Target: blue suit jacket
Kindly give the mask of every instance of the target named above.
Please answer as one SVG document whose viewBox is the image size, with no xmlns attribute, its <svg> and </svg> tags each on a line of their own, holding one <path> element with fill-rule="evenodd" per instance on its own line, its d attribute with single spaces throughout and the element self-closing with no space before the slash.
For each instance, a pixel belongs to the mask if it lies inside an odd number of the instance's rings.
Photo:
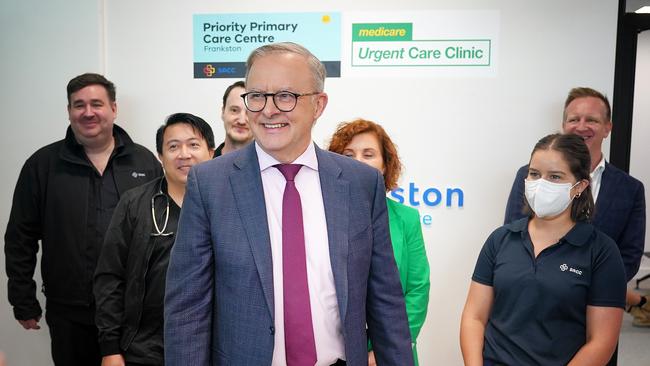
<svg viewBox="0 0 650 366">
<path fill-rule="evenodd" d="M 619 248 L 625 266 L 626 276 L 628 281 L 637 273 L 643 253 L 645 244 L 645 232 L 646 220 L 644 187 L 642 183 L 609 163 L 606 163 L 601 180 L 601 185 L 592 222 L 594 226 L 614 240 Z M 504 224 L 526 216 L 523 211 L 525 196 L 525 186 L 524 181 L 528 172 L 528 164 L 518 169 L 507 203 Z"/>
<path fill-rule="evenodd" d="M 194 167 L 189 174 L 177 235 L 168 270 L 165 304 L 165 365 L 271 365 L 274 346 L 274 305 L 271 250 L 260 169 L 254 143 L 247 147 Z M 330 256 L 342 325 L 347 365 L 367 365 L 367 336 L 375 345 L 378 364 L 399 366 L 412 365 L 411 341 L 400 282 L 390 242 L 383 179 L 377 170 L 348 158 L 316 148 L 328 233 Z"/>
</svg>

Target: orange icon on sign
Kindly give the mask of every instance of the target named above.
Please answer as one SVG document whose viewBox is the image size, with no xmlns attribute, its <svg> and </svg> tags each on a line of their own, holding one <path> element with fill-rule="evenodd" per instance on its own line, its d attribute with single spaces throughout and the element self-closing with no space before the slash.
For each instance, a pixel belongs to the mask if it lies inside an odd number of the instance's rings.
<svg viewBox="0 0 650 366">
<path fill-rule="evenodd" d="M 215 74 L 216 70 L 211 64 L 207 64 L 203 69 L 204 74 L 208 77 L 210 77 Z"/>
</svg>

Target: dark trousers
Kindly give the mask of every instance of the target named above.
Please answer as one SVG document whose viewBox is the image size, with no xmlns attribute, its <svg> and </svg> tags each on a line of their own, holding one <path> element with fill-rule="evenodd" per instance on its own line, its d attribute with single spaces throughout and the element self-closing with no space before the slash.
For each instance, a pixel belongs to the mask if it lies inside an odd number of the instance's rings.
<svg viewBox="0 0 650 366">
<path fill-rule="evenodd" d="M 56 366 L 86 366 L 101 365 L 101 357 L 98 342 L 98 331 L 96 326 L 73 320 L 59 313 L 47 311 L 46 316 L 46 321 L 49 328 L 51 339 L 51 349 L 53 360 Z"/>
</svg>

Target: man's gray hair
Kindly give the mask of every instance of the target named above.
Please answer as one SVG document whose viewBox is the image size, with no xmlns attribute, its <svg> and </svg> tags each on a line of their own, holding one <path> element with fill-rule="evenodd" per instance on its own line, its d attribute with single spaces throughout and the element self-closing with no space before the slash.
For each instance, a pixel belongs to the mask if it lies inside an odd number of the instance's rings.
<svg viewBox="0 0 650 366">
<path fill-rule="evenodd" d="M 298 44 L 291 42 L 282 42 L 280 43 L 274 43 L 262 46 L 252 51 L 247 60 L 246 65 L 246 81 L 248 81 L 249 72 L 253 64 L 258 58 L 275 53 L 291 53 L 300 55 L 306 57 L 313 78 L 315 91 L 320 92 L 324 91 L 324 83 L 326 75 L 326 69 L 322 62 L 317 58 L 306 48 Z"/>
</svg>

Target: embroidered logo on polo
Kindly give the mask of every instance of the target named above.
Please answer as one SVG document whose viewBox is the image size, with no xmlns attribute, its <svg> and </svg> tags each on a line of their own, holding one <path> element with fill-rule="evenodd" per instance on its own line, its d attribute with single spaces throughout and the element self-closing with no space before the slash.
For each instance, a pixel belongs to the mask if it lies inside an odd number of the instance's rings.
<svg viewBox="0 0 650 366">
<path fill-rule="evenodd" d="M 132 177 L 134 178 L 145 177 L 146 175 L 145 173 L 137 172 L 133 171 L 131 174 Z"/>
<path fill-rule="evenodd" d="M 565 264 L 560 265 L 560 269 L 563 273 L 564 272 L 568 270 L 571 272 L 581 276 L 583 271 L 570 267 L 565 263 Z"/>
</svg>

